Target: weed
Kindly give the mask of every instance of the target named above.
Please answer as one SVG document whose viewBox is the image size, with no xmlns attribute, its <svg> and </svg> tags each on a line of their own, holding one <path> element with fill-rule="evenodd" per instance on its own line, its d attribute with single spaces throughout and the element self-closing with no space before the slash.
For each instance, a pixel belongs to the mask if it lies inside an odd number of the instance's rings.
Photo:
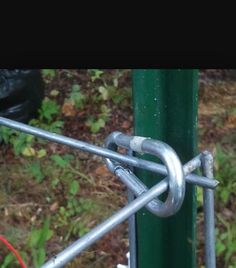
<svg viewBox="0 0 236 268">
<path fill-rule="evenodd" d="M 216 199 L 217 199 L 224 204 L 226 204 L 229 200 L 231 194 L 232 196 L 232 189 L 236 189 L 236 168 L 235 163 L 236 157 L 233 153 L 229 151 L 225 152 L 219 145 L 216 146 L 215 161 L 215 168 L 216 172 L 215 177 L 220 181 L 220 185 L 221 186 L 216 189 Z"/>
<path fill-rule="evenodd" d="M 77 180 L 73 180 L 70 184 L 69 187 L 69 193 L 73 196 L 75 196 L 77 193 L 79 189 L 79 184 Z"/>
<path fill-rule="evenodd" d="M 20 133 L 14 130 L 7 127 L 1 126 L 0 129 L 0 135 L 5 143 L 8 144 L 12 145 L 15 155 L 18 156 L 22 153 L 23 155 L 27 155 L 27 150 L 31 150 L 33 143 L 34 145 L 35 138 L 34 136 L 20 132 Z"/>
<path fill-rule="evenodd" d="M 236 188 L 236 168 L 235 164 L 236 156 L 234 153 L 229 150 L 225 151 L 221 146 L 217 144 L 215 152 L 215 176 L 220 182 L 220 186 L 216 190 L 216 203 L 223 204 L 224 207 L 228 205 L 231 199 L 236 193 L 232 190 Z M 217 219 L 218 217 L 216 232 L 216 249 L 217 257 L 223 258 L 226 266 L 227 267 L 235 268 L 236 258 L 235 254 L 236 242 L 235 238 L 236 236 L 236 221 L 232 222 L 233 221 L 229 222 L 223 218 L 223 216 L 219 213 L 217 213 Z"/>
<path fill-rule="evenodd" d="M 235 239 L 236 235 L 236 229 L 235 224 L 236 226 L 236 222 L 235 219 L 233 224 L 228 222 L 218 213 L 217 216 L 219 223 L 221 229 L 217 228 L 216 229 L 216 238 L 217 236 L 216 243 L 216 250 L 217 256 L 221 256 L 224 255 L 225 264 L 226 266 L 224 267 L 235 267 L 236 263 L 236 253 L 235 255 L 236 241 Z"/>
<path fill-rule="evenodd" d="M 105 123 L 104 119 L 100 118 L 96 119 L 94 117 L 90 117 L 86 122 L 86 124 L 90 129 L 92 133 L 96 133 L 99 132 L 100 129 L 104 127 L 106 122 Z"/>
<path fill-rule="evenodd" d="M 29 173 L 31 173 L 38 183 L 41 183 L 45 177 L 45 176 L 41 168 L 41 166 L 39 162 L 34 162 L 36 163 L 32 163 L 29 165 L 28 166 L 27 171 L 28 169 Z"/>
<path fill-rule="evenodd" d="M 38 158 L 43 157 L 46 153 L 46 151 L 41 149 L 37 153 L 33 147 L 36 140 L 38 141 L 35 136 L 31 135 L 21 132 L 2 126 L 0 128 L 0 136 L 3 141 L 7 144 L 12 145 L 14 153 L 17 157 L 21 154 L 25 156 L 37 156 Z M 56 116 L 59 116 L 60 108 L 55 101 L 46 98 L 42 103 L 41 107 L 39 110 L 39 119 L 32 119 L 28 124 L 37 127 L 56 133 L 61 133 L 61 128 L 65 122 L 58 120 L 54 120 Z"/>
<path fill-rule="evenodd" d="M 14 254 L 12 252 L 8 254 L 7 254 L 4 259 L 3 262 L 0 267 L 2 268 L 6 268 L 19 267 L 19 263 Z M 27 255 L 26 252 L 22 251 L 19 251 L 19 253 L 23 260 L 26 260 L 27 259 Z"/>
<path fill-rule="evenodd" d="M 53 232 L 50 228 L 50 221 L 48 217 L 44 222 L 43 227 L 40 229 L 33 229 L 29 236 L 28 241 L 28 245 L 31 250 L 33 259 L 33 263 L 34 267 L 39 267 L 45 262 L 46 254 L 45 247 L 47 239 L 48 240 L 53 236 Z"/>
<path fill-rule="evenodd" d="M 7 144 L 9 144 L 11 141 L 11 136 L 16 132 L 12 129 L 4 126 L 1 126 L 0 129 L 0 134 L 1 140 L 2 140 Z"/>
<path fill-rule="evenodd" d="M 74 103 L 75 107 L 79 109 L 80 108 L 82 109 L 84 107 L 84 103 L 86 99 L 85 95 L 81 92 L 80 87 L 78 84 L 74 84 L 72 87 L 72 90 L 70 94 L 69 101 L 73 103 Z"/>
<path fill-rule="evenodd" d="M 87 226 L 87 219 L 83 220 L 81 218 L 81 214 L 91 211 L 91 209 L 95 208 L 95 205 L 90 199 L 78 198 L 78 194 L 80 189 L 80 183 L 79 178 L 87 179 L 87 176 L 79 171 L 79 164 L 78 160 L 75 160 L 74 156 L 70 154 L 61 155 L 53 154 L 48 158 L 52 161 L 45 168 L 45 172 L 47 172 L 47 176 L 50 177 L 52 189 L 56 189 L 60 185 L 64 191 L 63 202 L 59 208 L 58 213 L 53 217 L 53 221 L 55 228 L 59 233 L 63 231 L 63 237 L 65 241 L 69 240 L 73 236 L 81 236 L 89 230 Z"/>
<path fill-rule="evenodd" d="M 66 207 L 60 207 L 59 212 L 56 217 L 55 226 L 56 228 L 65 227 L 67 231 L 64 235 L 64 240 L 66 241 L 72 236 L 81 236 L 88 232 L 90 230 L 87 226 L 86 220 L 81 217 L 83 213 L 90 213 L 92 209 L 96 209 L 96 205 L 89 199 L 80 198 L 78 201 L 75 197 L 75 194 L 76 190 L 72 190 L 75 192 L 70 192 L 68 197 L 67 198 L 67 202 Z M 77 184 L 77 189 L 79 189 L 78 185 Z"/>
<path fill-rule="evenodd" d="M 100 114 L 98 114 L 97 118 L 94 118 L 92 115 L 86 122 L 86 124 L 90 129 L 92 133 L 97 133 L 100 129 L 104 127 L 109 118 L 111 110 L 104 104 L 102 106 L 101 104 L 100 111 L 101 111 Z"/>
<path fill-rule="evenodd" d="M 64 122 L 60 120 L 55 120 L 58 115 L 59 117 L 60 112 L 60 108 L 58 104 L 53 100 L 51 100 L 47 98 L 45 98 L 42 103 L 41 107 L 39 110 L 39 118 L 37 119 L 32 119 L 29 123 L 30 125 L 44 129 L 54 133 L 61 133 L 61 129 L 64 124 Z"/>
<path fill-rule="evenodd" d="M 197 203 L 198 207 L 202 207 L 203 203 L 203 191 L 202 187 L 196 187 L 197 195 Z"/>
<path fill-rule="evenodd" d="M 54 115 L 58 115 L 60 110 L 59 106 L 58 106 L 54 100 L 46 99 L 42 102 L 42 105 L 40 109 L 39 110 L 39 119 L 43 121 L 44 120 L 46 119 L 49 122 L 53 121 L 52 120 Z"/>
<path fill-rule="evenodd" d="M 44 79 L 46 82 L 50 82 L 56 75 L 56 70 L 54 69 L 43 69 L 42 71 L 42 75 Z"/>
<path fill-rule="evenodd" d="M 104 101 L 108 100 L 109 96 L 109 92 L 107 88 L 103 86 L 100 86 L 98 89 L 99 93 L 101 94 L 102 100 L 106 100 Z"/>
<path fill-rule="evenodd" d="M 38 268 L 45 262 L 46 258 L 46 252 L 45 248 L 46 246 L 46 242 L 52 237 L 54 233 L 53 232 L 50 228 L 50 222 L 49 218 L 48 218 L 44 220 L 44 222 L 43 227 L 39 229 L 33 229 L 28 236 L 26 243 L 25 248 L 30 250 L 31 254 L 31 258 L 30 262 L 32 262 L 33 266 L 33 267 Z M 1 268 L 8 268 L 17 266 L 18 264 L 15 257 L 12 253 L 9 253 L 4 259 L 3 263 L 1 264 Z M 22 249 L 19 253 L 24 260 L 29 260 L 28 254 L 23 250 Z"/>
<path fill-rule="evenodd" d="M 104 72 L 98 69 L 89 69 L 88 72 L 90 75 L 92 83 L 93 82 L 101 78 L 101 76 Z"/>
<path fill-rule="evenodd" d="M 54 154 L 50 156 L 50 159 L 53 160 L 56 165 L 62 168 L 64 168 L 69 165 L 70 161 L 74 159 L 73 155 L 67 154 L 66 154 L 63 156 L 61 156 L 57 154 Z"/>
</svg>

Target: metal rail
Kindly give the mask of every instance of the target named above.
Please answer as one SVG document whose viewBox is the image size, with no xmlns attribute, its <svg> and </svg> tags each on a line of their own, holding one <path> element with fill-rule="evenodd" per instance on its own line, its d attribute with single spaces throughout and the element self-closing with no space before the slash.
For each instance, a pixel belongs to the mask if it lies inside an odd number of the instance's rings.
<svg viewBox="0 0 236 268">
<path fill-rule="evenodd" d="M 216 266 L 215 245 L 215 231 L 214 224 L 215 226 L 214 219 L 214 191 L 210 189 L 204 188 L 203 189 L 203 200 L 204 220 L 204 224 L 205 246 L 205 263 L 207 268 L 215 268 Z M 213 158 L 212 154 L 206 151 L 202 153 L 202 164 L 203 174 L 210 179 L 213 178 Z"/>
<path fill-rule="evenodd" d="M 80 150 L 114 160 L 118 161 L 120 163 L 151 171 L 160 174 L 167 175 L 167 170 L 164 165 L 162 165 L 149 161 L 141 159 L 131 156 L 120 154 L 111 150 L 94 145 L 78 140 L 61 135 L 44 130 L 34 127 L 12 120 L 0 117 L 0 125 L 7 127 L 12 128 L 21 132 L 27 133 L 43 139 L 72 147 Z M 218 181 L 214 179 L 212 180 L 205 177 L 199 176 L 191 173 L 185 176 L 185 180 L 190 183 L 209 188 L 214 189 L 218 185 Z"/>
</svg>

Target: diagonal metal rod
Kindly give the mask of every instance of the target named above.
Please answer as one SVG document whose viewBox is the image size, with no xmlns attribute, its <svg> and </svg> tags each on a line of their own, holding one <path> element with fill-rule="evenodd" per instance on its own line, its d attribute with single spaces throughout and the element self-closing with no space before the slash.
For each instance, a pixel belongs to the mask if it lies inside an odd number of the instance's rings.
<svg viewBox="0 0 236 268">
<path fill-rule="evenodd" d="M 112 159 L 124 164 L 147 170 L 165 175 L 168 174 L 166 169 L 164 165 L 141 159 L 131 156 L 120 154 L 111 150 L 91 144 L 78 140 L 54 133 L 34 127 L 12 120 L 0 117 L 0 125 L 12 128 L 19 131 L 33 135 L 37 137 L 62 144 L 88 152 L 97 155 L 107 158 Z M 212 180 L 204 177 L 189 173 L 192 171 L 184 169 L 185 177 L 186 181 L 190 183 L 209 188 L 214 189 L 218 185 L 218 181 L 213 179 Z M 197 158 L 196 161 L 200 161 Z"/>
<path fill-rule="evenodd" d="M 91 230 L 91 231 L 75 242 L 70 245 L 70 246 L 60 253 L 44 264 L 41 268 L 58 268 L 62 267 L 67 263 L 77 256 L 82 251 L 95 242 L 105 234 L 121 223 L 135 213 L 144 206 L 148 203 L 154 198 L 158 196 L 164 192 L 168 189 L 168 180 L 164 179 L 159 183 L 154 186 L 147 192 L 141 195 L 133 201 L 123 208 L 99 225 Z"/>
</svg>

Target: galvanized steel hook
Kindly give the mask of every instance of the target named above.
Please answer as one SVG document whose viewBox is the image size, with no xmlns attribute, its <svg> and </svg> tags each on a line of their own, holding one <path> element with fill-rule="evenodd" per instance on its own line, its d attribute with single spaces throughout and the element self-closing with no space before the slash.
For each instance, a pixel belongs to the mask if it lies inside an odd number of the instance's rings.
<svg viewBox="0 0 236 268">
<path fill-rule="evenodd" d="M 168 145 L 166 143 L 148 138 L 134 136 L 130 136 L 123 134 L 120 132 L 114 132 L 108 136 L 105 142 L 106 147 L 111 150 L 115 150 L 116 152 L 118 146 L 124 147 L 131 150 L 142 153 L 148 153 L 156 156 L 161 159 L 164 163 L 167 169 L 168 173 L 168 181 L 169 189 L 167 198 L 165 202 L 156 199 L 146 205 L 147 209 L 156 215 L 162 217 L 167 217 L 172 215 L 176 213 L 180 208 L 183 202 L 185 193 L 185 182 L 183 170 L 181 163 L 175 151 Z M 144 192 L 148 191 L 148 188 L 129 170 L 124 169 L 121 165 L 116 162 L 106 158 L 106 163 L 110 171 L 117 175 L 135 195 L 139 195 Z"/>
</svg>

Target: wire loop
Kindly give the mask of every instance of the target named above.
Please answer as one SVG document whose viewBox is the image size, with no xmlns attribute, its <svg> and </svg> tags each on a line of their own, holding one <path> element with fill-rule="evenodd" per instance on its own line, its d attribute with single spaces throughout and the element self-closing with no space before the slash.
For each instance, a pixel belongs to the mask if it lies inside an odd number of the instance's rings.
<svg viewBox="0 0 236 268">
<path fill-rule="evenodd" d="M 168 145 L 166 143 L 148 138 L 134 136 L 130 136 L 123 134 L 119 132 L 113 132 L 106 138 L 105 145 L 108 149 L 117 151 L 118 145 L 134 151 L 144 153 L 148 153 L 152 155 L 156 156 L 162 160 L 166 167 L 168 172 L 168 184 L 169 186 L 168 195 L 164 203 L 158 199 L 155 199 L 147 205 L 147 209 L 156 215 L 160 217 L 167 217 L 175 214 L 180 208 L 183 202 L 185 193 L 185 183 L 184 174 L 183 170 L 182 165 L 175 151 Z M 148 191 L 148 189 L 131 171 L 126 169 L 116 162 L 107 158 L 106 159 L 106 163 L 110 171 L 117 175 L 136 196 Z"/>
</svg>

